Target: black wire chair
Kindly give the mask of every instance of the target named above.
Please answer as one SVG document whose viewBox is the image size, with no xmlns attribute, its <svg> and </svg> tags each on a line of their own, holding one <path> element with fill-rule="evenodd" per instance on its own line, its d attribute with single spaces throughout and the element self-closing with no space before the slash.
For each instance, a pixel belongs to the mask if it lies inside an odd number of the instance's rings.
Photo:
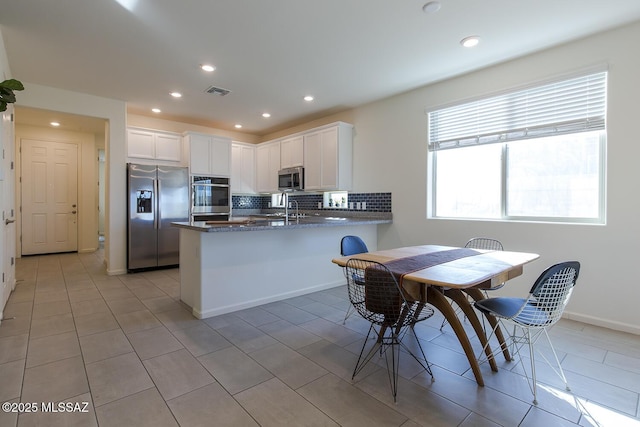
<svg viewBox="0 0 640 427">
<path fill-rule="evenodd" d="M 346 269 L 349 297 L 356 311 L 364 318 L 372 322 L 365 340 L 353 373 L 352 380 L 364 368 L 377 352 L 385 358 L 390 383 L 394 399 L 396 402 L 400 346 L 409 354 L 433 377 L 432 371 L 419 340 L 415 334 L 414 325 L 418 322 L 431 317 L 434 313 L 433 309 L 421 302 L 407 301 L 393 273 L 385 265 L 375 262 L 352 258 L 347 262 Z M 401 341 L 409 329 L 412 330 L 422 357 L 420 358 Z M 365 349 L 372 333 L 376 338 L 376 342 L 365 355 Z M 391 367 L 389 363 L 389 355 L 391 359 Z M 391 350 L 388 356 L 387 350 Z"/>
<path fill-rule="evenodd" d="M 541 336 L 545 337 L 554 357 L 557 370 L 538 349 L 538 353 L 551 368 L 563 381 L 567 390 L 571 390 L 548 334 L 547 330 L 559 320 L 568 302 L 578 277 L 580 269 L 580 263 L 576 261 L 568 261 L 551 266 L 541 274 L 532 287 L 528 298 L 499 297 L 486 299 L 475 302 L 475 307 L 482 312 L 496 317 L 498 321 L 492 332 L 492 336 L 501 324 L 514 327 L 508 339 L 511 349 L 511 354 L 517 354 L 522 367 L 534 397 L 533 403 L 537 405 L 537 388 L 535 362 L 535 345 Z M 524 345 L 528 345 L 529 349 L 531 380 L 525 368 L 523 359 L 520 354 L 520 350 Z"/>
</svg>

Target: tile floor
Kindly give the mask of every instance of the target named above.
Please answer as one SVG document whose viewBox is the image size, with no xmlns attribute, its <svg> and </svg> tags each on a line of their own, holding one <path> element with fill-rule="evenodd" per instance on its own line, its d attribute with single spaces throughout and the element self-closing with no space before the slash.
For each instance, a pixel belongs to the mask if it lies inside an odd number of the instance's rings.
<svg viewBox="0 0 640 427">
<path fill-rule="evenodd" d="M 540 365 L 539 406 L 531 406 L 531 394 L 518 364 L 501 361 L 497 374 L 482 365 L 487 386 L 478 388 L 452 330 L 439 331 L 441 319 L 438 315 L 415 327 L 434 369 L 435 382 L 412 359 L 403 357 L 397 404 L 393 402 L 384 366 L 372 364 L 352 382 L 351 375 L 368 323 L 354 315 L 343 325 L 342 320 L 348 305 L 345 286 L 204 320 L 196 320 L 179 301 L 179 273 L 176 269 L 109 277 L 104 272 L 102 250 L 92 254 L 65 254 L 21 258 L 17 265 L 18 284 L 7 305 L 0 329 L 0 402 L 35 403 L 36 413 L 0 412 L 0 426 L 272 426 L 331 425 L 354 426 L 595 426 L 640 426 L 640 337 L 563 320 L 551 332 L 575 396 L 567 393 L 552 372 Z M 41 402 L 67 402 L 81 412 L 42 412 Z"/>
</svg>

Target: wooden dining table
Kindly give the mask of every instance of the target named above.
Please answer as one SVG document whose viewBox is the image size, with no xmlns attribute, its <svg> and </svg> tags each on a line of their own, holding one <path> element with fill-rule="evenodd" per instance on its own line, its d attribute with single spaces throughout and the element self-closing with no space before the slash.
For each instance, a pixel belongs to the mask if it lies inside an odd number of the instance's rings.
<svg viewBox="0 0 640 427">
<path fill-rule="evenodd" d="M 349 259 L 355 258 L 378 262 L 389 266 L 410 265 L 409 271 L 392 271 L 401 277 L 401 285 L 407 299 L 432 305 L 442 313 L 454 331 L 468 359 L 478 385 L 484 386 L 484 381 L 468 336 L 453 308 L 446 298 L 453 300 L 461 309 L 473 327 L 481 343 L 485 347 L 486 355 L 492 369 L 497 372 L 497 366 L 483 328 L 467 296 L 477 301 L 486 298 L 481 290 L 498 287 L 509 280 L 522 274 L 524 265 L 537 259 L 539 255 L 533 253 L 471 249 L 437 245 L 421 245 L 376 251 L 336 258 L 332 262 L 345 268 Z M 498 327 L 496 335 L 505 358 L 510 361 L 510 356 L 502 334 Z M 497 321 L 491 316 L 486 316 L 493 329 Z"/>
</svg>

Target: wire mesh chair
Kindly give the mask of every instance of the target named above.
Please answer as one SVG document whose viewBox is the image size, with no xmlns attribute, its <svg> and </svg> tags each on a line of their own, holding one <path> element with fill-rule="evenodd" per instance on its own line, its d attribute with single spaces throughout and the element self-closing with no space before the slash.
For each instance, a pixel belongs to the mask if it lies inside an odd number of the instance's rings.
<svg viewBox="0 0 640 427">
<path fill-rule="evenodd" d="M 464 247 L 474 249 L 488 250 L 503 251 L 504 247 L 500 241 L 492 238 L 481 237 L 477 237 L 471 239 L 466 243 Z M 457 316 L 463 313 L 460 308 L 454 306 L 454 309 Z M 441 331 L 448 322 L 445 317 L 442 322 L 440 329 Z M 504 283 L 503 283 L 490 289 L 495 290 L 499 289 L 504 286 Z M 488 296 L 486 289 L 484 292 L 485 296 Z M 453 301 L 452 304 L 453 307 Z"/>
<path fill-rule="evenodd" d="M 363 253 L 367 253 L 368 249 L 364 241 L 360 237 L 352 235 L 347 235 L 342 238 L 340 246 L 342 256 L 348 256 Z M 350 304 L 347 309 L 343 322 L 344 325 L 347 319 L 354 313 L 353 305 Z M 344 271 L 346 276 L 346 268 Z"/>
<path fill-rule="evenodd" d="M 547 330 L 559 320 L 568 302 L 579 275 L 580 263 L 576 261 L 569 261 L 554 265 L 545 270 L 536 281 L 530 291 L 528 298 L 517 298 L 501 297 L 485 299 L 475 303 L 475 307 L 484 313 L 495 316 L 498 321 L 491 334 L 495 333 L 500 324 L 514 327 L 508 339 L 512 354 L 517 354 L 534 397 L 533 403 L 537 405 L 537 389 L 534 346 L 540 337 L 545 336 L 554 357 L 557 370 L 538 349 L 538 353 L 551 368 L 563 381 L 567 390 L 571 390 L 569 386 L 554 348 L 549 337 Z M 530 379 L 519 351 L 525 345 L 529 345 L 531 378 Z"/>
<path fill-rule="evenodd" d="M 414 324 L 430 317 L 434 314 L 433 309 L 423 303 L 413 301 L 407 301 L 399 286 L 397 279 L 385 265 L 375 262 L 352 258 L 347 262 L 346 269 L 349 296 L 355 309 L 363 317 L 371 322 L 369 330 L 364 342 L 352 376 L 352 380 L 362 370 L 378 351 L 380 355 L 385 357 L 389 379 L 394 399 L 396 402 L 400 350 L 400 346 L 409 354 L 433 377 L 432 370 L 414 330 Z M 412 330 L 422 357 L 422 360 L 401 341 L 409 328 Z M 365 355 L 365 348 L 373 332 L 376 341 Z M 391 368 L 389 362 L 389 355 L 391 360 Z M 388 356 L 387 350 L 391 350 Z"/>
</svg>

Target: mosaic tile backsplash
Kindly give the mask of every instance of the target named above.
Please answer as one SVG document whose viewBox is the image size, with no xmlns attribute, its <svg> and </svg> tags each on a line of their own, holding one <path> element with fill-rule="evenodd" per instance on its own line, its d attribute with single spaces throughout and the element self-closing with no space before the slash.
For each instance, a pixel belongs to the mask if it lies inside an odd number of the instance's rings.
<svg viewBox="0 0 640 427">
<path fill-rule="evenodd" d="M 348 202 L 359 203 L 366 202 L 366 210 L 358 210 L 358 212 L 377 212 L 392 213 L 392 200 L 391 193 L 348 193 Z M 247 209 L 268 209 L 271 199 L 271 195 L 232 195 L 232 209 L 236 210 Z M 291 193 L 288 199 L 298 201 L 300 210 L 318 210 L 318 204 L 323 202 L 323 194 L 302 194 L 298 195 Z M 356 211 L 356 209 L 341 208 L 339 209 L 324 208 L 321 210 L 332 211 Z"/>
</svg>

